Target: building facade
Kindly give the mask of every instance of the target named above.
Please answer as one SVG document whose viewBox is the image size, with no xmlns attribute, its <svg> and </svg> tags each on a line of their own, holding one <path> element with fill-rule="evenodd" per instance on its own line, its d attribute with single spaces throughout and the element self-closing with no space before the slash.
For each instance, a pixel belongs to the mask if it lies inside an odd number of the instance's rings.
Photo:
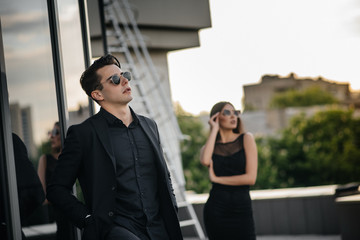
<svg viewBox="0 0 360 240">
<path fill-rule="evenodd" d="M 287 76 L 283 77 L 276 75 L 264 75 L 261 79 L 260 83 L 245 85 L 243 86 L 244 96 L 243 100 L 245 110 L 242 117 L 247 130 L 253 132 L 256 136 L 276 135 L 283 129 L 288 126 L 290 119 L 296 115 L 303 113 L 307 116 L 311 116 L 317 112 L 329 109 L 331 106 L 290 107 L 278 109 L 270 108 L 270 103 L 275 94 L 290 90 L 296 90 L 300 91 L 315 86 L 329 93 L 337 99 L 338 99 L 341 107 L 346 108 L 355 108 L 355 114 L 358 114 L 360 106 L 359 101 L 360 103 L 359 93 L 350 91 L 350 87 L 348 83 L 339 83 L 321 78 L 314 79 L 310 78 L 300 78 L 292 73 Z"/>
<path fill-rule="evenodd" d="M 320 88 L 330 93 L 341 102 L 345 102 L 349 100 L 350 96 L 349 83 L 338 83 L 324 79 L 320 77 L 316 79 L 308 78 L 301 78 L 297 77 L 293 72 L 287 76 L 283 77 L 276 75 L 264 75 L 261 79 L 260 83 L 254 84 L 244 85 L 243 89 L 244 91 L 244 104 L 245 110 L 264 110 L 269 109 L 269 105 L 273 97 L 276 93 L 280 93 L 289 90 L 299 90 L 299 91 L 315 86 Z"/>
</svg>

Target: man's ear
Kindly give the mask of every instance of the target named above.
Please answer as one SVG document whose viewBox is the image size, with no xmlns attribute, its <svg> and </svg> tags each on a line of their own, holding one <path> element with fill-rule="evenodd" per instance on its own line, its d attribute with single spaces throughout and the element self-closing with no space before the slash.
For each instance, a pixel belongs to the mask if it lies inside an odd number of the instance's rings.
<svg viewBox="0 0 360 240">
<path fill-rule="evenodd" d="M 91 92 L 91 96 L 94 100 L 99 101 L 103 100 L 104 99 L 101 92 L 99 90 L 95 90 Z"/>
</svg>

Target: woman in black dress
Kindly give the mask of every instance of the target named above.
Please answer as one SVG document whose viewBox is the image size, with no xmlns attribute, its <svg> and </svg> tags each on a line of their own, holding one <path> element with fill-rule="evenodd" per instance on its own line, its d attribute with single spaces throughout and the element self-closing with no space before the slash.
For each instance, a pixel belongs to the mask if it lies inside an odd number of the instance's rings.
<svg viewBox="0 0 360 240">
<path fill-rule="evenodd" d="M 60 126 L 59 122 L 55 122 L 52 131 L 49 132 L 49 138 L 51 146 L 51 153 L 44 154 L 40 157 L 38 167 L 38 174 L 43 187 L 45 194 L 46 192 L 46 188 L 51 178 L 53 173 L 59 156 L 61 152 L 61 147 L 62 149 L 61 143 Z M 57 240 L 73 240 L 72 227 L 70 223 L 63 214 L 62 212 L 49 203 L 46 198 L 43 204 L 44 205 L 50 204 L 49 209 L 50 213 L 53 213 L 57 228 L 56 237 Z"/>
<path fill-rule="evenodd" d="M 244 131 L 242 125 L 240 117 L 240 111 L 235 110 L 232 104 L 228 102 L 219 102 L 213 106 L 210 115 L 209 126 L 210 124 L 210 134 L 206 143 L 201 150 L 201 163 L 209 168 L 209 176 L 212 183 L 212 187 L 209 198 L 204 207 L 204 220 L 207 233 L 210 240 L 256 239 L 251 200 L 249 193 L 249 186 L 255 184 L 258 164 L 256 143 L 252 134 Z"/>
<path fill-rule="evenodd" d="M 61 151 L 61 144 L 60 127 L 59 122 L 55 122 L 55 123 L 52 130 L 48 133 L 49 135 L 49 139 L 51 148 L 51 152 L 50 153 L 41 155 L 38 165 L 38 174 L 43 187 L 45 194 L 46 192 L 46 188 L 47 184 L 49 181 L 55 168 L 56 162 L 58 158 Z M 48 200 L 46 198 L 44 204 L 48 204 Z"/>
</svg>

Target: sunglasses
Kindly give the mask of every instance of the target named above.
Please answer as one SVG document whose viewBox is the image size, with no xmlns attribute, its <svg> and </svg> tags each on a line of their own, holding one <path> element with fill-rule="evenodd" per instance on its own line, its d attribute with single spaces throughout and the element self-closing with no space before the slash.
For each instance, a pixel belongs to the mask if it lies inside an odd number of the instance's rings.
<svg viewBox="0 0 360 240">
<path fill-rule="evenodd" d="M 54 137 L 60 134 L 60 133 L 59 129 L 55 128 L 48 132 L 49 135 L 53 137 Z"/>
<path fill-rule="evenodd" d="M 241 111 L 239 110 L 231 110 L 233 111 L 226 109 L 224 109 L 222 113 L 223 116 L 231 116 L 233 114 L 237 117 L 240 115 Z"/>
<path fill-rule="evenodd" d="M 122 76 L 128 80 L 129 82 L 131 79 L 131 73 L 129 72 L 122 72 L 119 77 L 119 75 L 114 75 L 109 78 L 109 79 L 113 84 L 118 85 L 120 82 L 121 81 L 120 76 Z"/>
</svg>

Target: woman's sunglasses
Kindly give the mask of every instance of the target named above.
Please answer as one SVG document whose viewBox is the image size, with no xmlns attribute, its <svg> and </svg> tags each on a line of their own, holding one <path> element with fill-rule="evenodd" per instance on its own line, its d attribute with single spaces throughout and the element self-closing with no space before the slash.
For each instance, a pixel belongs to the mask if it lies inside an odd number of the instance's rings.
<svg viewBox="0 0 360 240">
<path fill-rule="evenodd" d="M 233 114 L 237 117 L 240 115 L 241 111 L 239 110 L 231 110 L 233 111 L 226 109 L 224 109 L 222 113 L 223 116 L 231 116 Z"/>
<path fill-rule="evenodd" d="M 55 137 L 56 136 L 60 134 L 60 133 L 59 129 L 55 128 L 53 129 L 52 130 L 48 132 L 49 136 Z"/>
<path fill-rule="evenodd" d="M 113 84 L 114 83 L 116 85 L 118 85 L 119 84 L 121 80 L 119 75 L 114 75 L 109 78 Z M 131 79 L 131 73 L 129 72 L 122 72 L 120 75 L 127 79 L 129 82 Z"/>
</svg>

